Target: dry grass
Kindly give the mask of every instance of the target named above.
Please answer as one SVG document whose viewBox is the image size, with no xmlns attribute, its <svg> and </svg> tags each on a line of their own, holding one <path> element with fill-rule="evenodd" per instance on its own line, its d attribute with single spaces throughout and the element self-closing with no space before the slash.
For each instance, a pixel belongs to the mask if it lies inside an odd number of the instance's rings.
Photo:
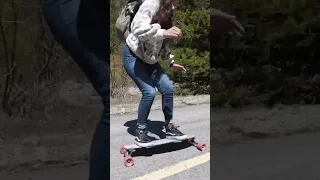
<svg viewBox="0 0 320 180">
<path fill-rule="evenodd" d="M 124 97 L 128 87 L 133 85 L 133 83 L 131 79 L 128 76 L 123 67 L 122 62 L 122 58 L 121 54 L 112 54 L 110 57 L 110 63 L 110 86 L 111 90 L 110 93 L 112 98 L 119 99 L 123 97 Z"/>
<path fill-rule="evenodd" d="M 19 108 L 23 112 L 22 107 L 38 98 L 42 92 L 52 88 L 59 78 L 61 74 L 69 69 L 71 60 L 68 55 L 54 39 L 51 34 L 42 16 L 41 8 L 39 8 L 39 1 L 32 0 L 27 2 L 19 0 L 6 0 L 0 3 L 1 10 L 0 15 L 0 90 L 0 98 L 1 102 L 0 109 L 10 115 L 13 114 L 14 109 Z"/>
</svg>

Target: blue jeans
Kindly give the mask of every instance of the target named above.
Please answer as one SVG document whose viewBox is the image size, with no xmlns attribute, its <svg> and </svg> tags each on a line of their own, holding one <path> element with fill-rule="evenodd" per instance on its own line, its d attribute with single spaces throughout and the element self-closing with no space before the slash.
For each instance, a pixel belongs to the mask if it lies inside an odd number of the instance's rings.
<svg viewBox="0 0 320 180">
<path fill-rule="evenodd" d="M 159 63 L 156 63 L 151 65 L 145 63 L 132 52 L 126 44 L 123 51 L 123 64 L 124 68 L 128 74 L 135 83 L 142 93 L 142 97 L 141 101 L 139 105 L 138 112 L 137 126 L 139 129 L 143 129 L 147 127 L 147 121 L 150 111 L 152 105 L 156 94 L 156 87 L 162 95 L 162 108 L 166 124 L 167 124 L 172 120 L 173 116 L 173 85 L 166 74 L 164 72 Z"/>
<path fill-rule="evenodd" d="M 110 96 L 109 98 L 110 86 L 109 80 L 110 74 L 110 47 L 109 38 L 110 34 L 109 17 L 109 7 L 106 1 L 76 0 L 43 0 L 43 14 L 52 34 L 53 34 L 56 39 L 75 61 L 83 71 L 86 76 L 90 81 L 102 100 L 104 107 L 101 117 L 93 137 L 90 155 L 90 165 L 89 180 L 101 180 L 110 179 L 110 158 L 109 154 L 110 150 Z"/>
</svg>

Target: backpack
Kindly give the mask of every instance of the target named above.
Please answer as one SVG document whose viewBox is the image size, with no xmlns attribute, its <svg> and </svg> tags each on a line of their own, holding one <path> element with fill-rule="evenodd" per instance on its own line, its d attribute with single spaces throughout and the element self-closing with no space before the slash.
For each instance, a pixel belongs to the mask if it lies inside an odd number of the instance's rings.
<svg viewBox="0 0 320 180">
<path fill-rule="evenodd" d="M 131 27 L 130 29 L 131 23 L 132 21 L 139 8 L 142 3 L 143 0 L 129 0 L 127 4 L 122 9 L 116 21 L 116 35 L 117 37 L 120 41 L 125 43 L 126 39 L 128 35 L 131 31 Z"/>
</svg>

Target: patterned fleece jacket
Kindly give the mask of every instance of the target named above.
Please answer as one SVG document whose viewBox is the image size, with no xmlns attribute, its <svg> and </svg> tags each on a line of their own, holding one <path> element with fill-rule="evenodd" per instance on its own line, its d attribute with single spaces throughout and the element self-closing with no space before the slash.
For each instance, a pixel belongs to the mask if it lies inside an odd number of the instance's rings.
<svg viewBox="0 0 320 180">
<path fill-rule="evenodd" d="M 161 58 L 165 59 L 169 59 L 173 64 L 174 60 L 174 55 L 171 54 L 171 49 L 169 43 L 164 43 L 164 41 L 168 41 L 168 39 L 164 39 L 164 33 L 165 29 L 162 29 L 160 24 L 156 23 L 152 24 L 150 23 L 154 15 L 156 14 L 160 7 L 160 0 L 144 0 L 142 4 L 140 5 L 139 9 L 133 19 L 131 23 L 131 32 L 126 39 L 126 43 L 131 50 L 141 59 L 148 64 L 154 64 L 160 60 Z M 174 7 L 172 6 L 172 7 L 174 11 Z"/>
</svg>

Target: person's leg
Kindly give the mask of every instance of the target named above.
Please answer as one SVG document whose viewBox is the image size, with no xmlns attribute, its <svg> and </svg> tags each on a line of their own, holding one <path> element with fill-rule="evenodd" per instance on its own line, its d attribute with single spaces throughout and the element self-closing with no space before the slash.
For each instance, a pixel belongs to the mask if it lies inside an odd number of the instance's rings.
<svg viewBox="0 0 320 180">
<path fill-rule="evenodd" d="M 172 121 L 173 115 L 173 93 L 174 95 L 173 89 L 174 91 L 173 85 L 169 79 L 170 78 L 166 75 L 161 66 L 159 63 L 155 63 L 157 64 L 151 65 L 153 70 L 154 68 L 155 70 L 152 75 L 153 82 L 159 91 L 162 95 L 162 108 L 164 115 L 165 120 L 165 124 L 167 125 Z"/>
<path fill-rule="evenodd" d="M 110 113 L 109 108 L 105 107 L 102 115 L 101 120 L 98 124 L 94 133 L 90 151 L 89 177 L 89 180 L 100 180 L 109 179 L 110 177 L 110 122 Z"/>
<path fill-rule="evenodd" d="M 43 14 L 52 34 L 54 35 L 56 39 L 72 57 L 80 67 L 91 82 L 93 86 L 102 99 L 104 107 L 104 110 L 102 114 L 101 119 L 97 126 L 96 131 L 93 137 L 90 155 L 90 165 L 89 180 L 102 180 L 110 178 L 110 158 L 109 154 L 110 146 L 109 139 L 110 141 L 110 126 L 109 103 L 109 51 L 109 45 L 108 36 L 100 33 L 109 33 L 109 27 L 102 28 L 100 24 L 99 27 L 91 26 L 91 32 L 86 35 L 91 36 L 99 46 L 93 44 L 93 42 L 85 41 L 80 39 L 88 39 L 84 37 L 79 37 L 79 28 L 86 27 L 79 15 L 78 9 L 80 4 L 80 0 L 65 0 L 51 1 L 43 0 Z M 82 28 L 82 31 L 88 32 L 89 27 L 86 29 Z M 100 38 L 95 37 L 98 33 L 102 34 Z M 85 16 L 90 19 L 90 16 Z"/>
<path fill-rule="evenodd" d="M 180 131 L 179 131 L 177 126 L 176 126 L 171 122 L 173 117 L 173 98 L 174 90 L 172 82 L 170 81 L 168 77 L 163 70 L 160 64 L 156 63 L 157 64 L 152 65 L 155 70 L 153 76 L 153 81 L 156 86 L 161 94 L 162 94 L 162 107 L 165 119 L 165 123 L 166 133 L 167 138 L 179 139 L 183 139 L 187 136 Z"/>
<path fill-rule="evenodd" d="M 139 105 L 138 112 L 137 126 L 136 135 L 136 142 L 144 145 L 148 145 L 151 141 L 147 134 L 147 119 L 149 115 L 152 104 L 156 95 L 156 90 L 154 84 L 153 86 L 150 70 L 149 65 L 144 63 L 130 51 L 129 47 L 126 45 L 123 50 L 123 64 L 124 68 L 129 76 L 135 83 L 142 93 L 142 97 Z"/>
</svg>

